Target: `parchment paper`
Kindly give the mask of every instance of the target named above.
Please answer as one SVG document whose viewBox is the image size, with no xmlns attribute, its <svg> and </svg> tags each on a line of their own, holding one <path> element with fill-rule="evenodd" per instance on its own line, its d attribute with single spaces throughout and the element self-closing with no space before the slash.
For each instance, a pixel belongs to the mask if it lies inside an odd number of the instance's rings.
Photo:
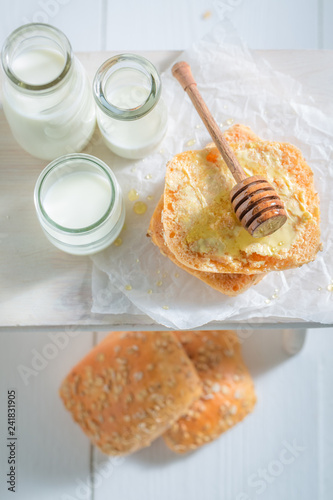
<svg viewBox="0 0 333 500">
<path fill-rule="evenodd" d="M 146 235 L 151 216 L 163 190 L 166 163 L 174 154 L 189 149 L 201 149 L 211 140 L 189 99 L 168 70 L 162 75 L 163 97 L 169 109 L 169 123 L 167 135 L 157 152 L 136 163 L 124 161 L 116 174 L 123 191 L 127 212 L 125 229 L 121 233 L 122 245 L 112 245 L 104 251 L 92 257 L 94 263 L 93 278 L 93 313 L 110 314 L 146 314 L 159 323 L 168 327 L 186 329 L 197 327 L 214 320 L 244 320 L 256 317 L 294 318 L 325 323 L 333 323 L 333 292 L 329 290 L 333 277 L 333 257 L 331 231 L 333 218 L 333 169 L 332 164 L 333 126 L 331 102 L 319 109 L 313 98 L 303 90 L 300 84 L 288 76 L 274 71 L 267 62 L 256 57 L 248 51 L 228 22 L 224 21 L 207 37 L 182 54 L 180 58 L 189 62 L 203 96 L 223 130 L 233 123 L 240 123 L 250 126 L 262 139 L 290 142 L 299 147 L 314 172 L 316 188 L 320 195 L 322 219 L 321 226 L 324 249 L 314 262 L 292 270 L 271 273 L 260 283 L 238 297 L 227 297 L 180 269 L 162 255 Z M 148 205 L 144 216 L 133 213 L 134 202 L 129 201 L 128 192 L 133 188 L 138 191 L 140 200 Z"/>
</svg>

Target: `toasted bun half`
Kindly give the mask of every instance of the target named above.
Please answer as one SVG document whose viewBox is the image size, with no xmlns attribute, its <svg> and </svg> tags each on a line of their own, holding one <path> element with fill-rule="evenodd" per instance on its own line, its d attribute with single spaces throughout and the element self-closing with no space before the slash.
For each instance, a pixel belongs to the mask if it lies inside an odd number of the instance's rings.
<svg viewBox="0 0 333 500">
<path fill-rule="evenodd" d="M 214 145 L 195 151 L 188 151 L 178 154 L 168 163 L 165 181 L 163 219 L 164 236 L 166 244 L 179 262 L 200 272 L 254 274 L 297 267 L 314 260 L 317 253 L 321 248 L 320 237 L 320 220 L 319 199 L 314 187 L 313 174 L 299 150 L 293 145 L 286 143 L 262 141 L 247 127 L 237 125 L 226 131 L 225 136 L 247 175 L 261 175 L 270 182 L 283 201 L 289 218 L 284 226 L 271 235 L 263 238 L 254 238 L 242 228 L 233 211 L 229 198 L 230 192 L 235 182 L 220 154 Z"/>
<path fill-rule="evenodd" d="M 231 296 L 235 296 L 244 292 L 252 286 L 262 280 L 265 274 L 245 275 L 247 274 L 229 274 L 205 272 L 193 269 L 179 262 L 166 244 L 164 237 L 164 233 L 162 220 L 163 206 L 164 204 L 162 196 L 155 210 L 150 223 L 148 234 L 151 238 L 153 242 L 160 250 L 162 254 L 166 256 L 179 267 L 198 278 L 213 288 L 226 295 Z"/>
<path fill-rule="evenodd" d="M 256 401 L 253 382 L 249 373 L 242 359 L 239 341 L 234 331 L 183 331 L 176 333 L 190 359 L 194 364 L 203 383 L 203 394 L 198 400 L 194 402 L 186 413 L 165 432 L 164 439 L 168 447 L 178 453 L 184 453 L 195 449 L 213 440 L 242 420 L 252 411 Z"/>
<path fill-rule="evenodd" d="M 121 455 L 130 453 L 147 446 L 179 418 L 200 395 L 202 391 L 202 384 L 194 367 L 173 332 L 151 332 L 112 332 L 70 371 L 60 387 L 60 395 L 65 406 L 93 443 L 103 452 L 110 455 Z"/>
</svg>

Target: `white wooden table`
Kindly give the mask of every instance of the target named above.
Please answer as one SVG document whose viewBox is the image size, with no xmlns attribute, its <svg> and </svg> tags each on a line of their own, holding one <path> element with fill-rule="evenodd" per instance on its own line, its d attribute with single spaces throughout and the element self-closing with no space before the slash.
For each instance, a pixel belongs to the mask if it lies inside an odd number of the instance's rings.
<svg viewBox="0 0 333 500">
<path fill-rule="evenodd" d="M 41 232 L 35 215 L 32 196 L 35 180 L 45 163 L 19 151 L 0 112 L 0 234 L 1 242 L 0 265 L 0 321 L 2 326 L 0 349 L 0 499 L 6 500 L 14 497 L 19 500 L 69 500 L 85 498 L 92 500 L 156 500 L 210 499 L 245 500 L 251 499 L 330 500 L 333 487 L 331 471 L 333 457 L 331 424 L 333 417 L 332 393 L 333 367 L 330 357 L 333 347 L 333 330 L 310 330 L 305 348 L 297 357 L 289 358 L 282 348 L 282 331 L 251 330 L 243 342 L 244 357 L 254 377 L 258 398 L 258 405 L 253 415 L 215 442 L 198 452 L 183 458 L 173 456 L 159 439 L 149 448 L 125 459 L 107 460 L 92 447 L 61 405 L 57 392 L 61 380 L 67 372 L 104 334 L 90 331 L 126 327 L 131 319 L 90 316 L 90 259 L 67 256 L 52 247 Z M 333 52 L 265 51 L 265 55 L 275 67 L 301 80 L 320 99 L 321 95 L 333 97 Z M 3 475 L 7 468 L 6 427 L 6 393 L 13 387 L 17 393 L 18 461 L 18 488 L 15 496 L 7 491 Z M 162 69 L 170 63 L 177 53 L 163 52 L 143 53 Z M 110 53 L 79 55 L 91 74 Z M 281 463 L 285 448 L 291 448 L 289 464 Z M 94 146 L 90 153 L 104 156 L 105 152 Z M 150 328 L 146 317 L 141 317 L 142 328 Z"/>
<path fill-rule="evenodd" d="M 91 313 L 91 260 L 87 257 L 80 257 L 68 255 L 53 247 L 43 234 L 36 217 L 33 201 L 33 192 L 35 183 L 40 172 L 48 162 L 34 158 L 23 151 L 16 143 L 7 124 L 2 108 L 0 110 L 0 235 L 1 243 L 0 266 L 0 328 L 4 330 L 19 328 L 25 331 L 38 330 L 49 331 L 67 326 L 88 330 L 94 329 L 98 330 L 148 328 L 158 328 L 151 319 L 145 316 L 115 315 L 95 315 Z M 333 51 L 263 51 L 262 53 L 276 68 L 286 72 L 301 80 L 317 98 L 318 102 L 325 97 L 333 98 Z M 91 78 L 102 62 L 113 53 L 108 52 L 80 53 L 80 57 Z M 98 130 L 85 151 L 108 162 L 110 153 L 100 139 Z M 174 60 L 178 52 L 143 52 L 162 71 Z M 280 327 L 281 323 L 271 318 L 264 321 L 250 320 L 253 327 Z M 221 324 L 212 323 L 210 327 L 234 327 L 242 324 L 229 322 Z M 304 326 L 293 317 L 283 323 L 295 327 Z M 116 162 L 116 157 L 112 155 L 112 165 Z M 309 324 L 314 327 L 323 325 Z"/>
</svg>

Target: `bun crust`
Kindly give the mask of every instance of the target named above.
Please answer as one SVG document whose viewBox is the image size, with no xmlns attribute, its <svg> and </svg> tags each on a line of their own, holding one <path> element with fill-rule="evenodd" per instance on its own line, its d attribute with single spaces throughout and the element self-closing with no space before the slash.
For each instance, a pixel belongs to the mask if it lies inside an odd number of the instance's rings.
<svg viewBox="0 0 333 500">
<path fill-rule="evenodd" d="M 203 393 L 199 400 L 195 401 L 186 414 L 170 427 L 163 436 L 168 447 L 178 453 L 186 453 L 214 440 L 227 430 L 245 418 L 253 409 L 256 402 L 256 398 L 252 379 L 242 359 L 239 341 L 234 331 L 183 331 L 176 333 L 188 355 L 194 364 L 203 383 Z"/>
<path fill-rule="evenodd" d="M 71 412 L 73 418 L 97 447 L 103 452 L 110 455 L 121 455 L 130 453 L 148 445 L 181 416 L 200 395 L 202 391 L 202 384 L 194 367 L 173 332 L 151 332 L 112 332 L 70 371 L 60 387 L 60 395 L 66 408 Z"/>
<path fill-rule="evenodd" d="M 285 225 L 275 233 L 263 238 L 253 238 L 242 228 L 233 211 L 229 197 L 230 192 L 235 182 L 225 163 L 214 145 L 198 151 L 187 151 L 177 155 L 168 163 L 165 182 L 163 220 L 165 242 L 178 261 L 184 265 L 198 271 L 225 273 L 254 274 L 297 267 L 315 259 L 316 254 L 321 248 L 319 198 L 314 188 L 313 173 L 300 152 L 295 146 L 285 143 L 262 141 L 247 127 L 238 125 L 231 128 L 224 134 L 247 175 L 261 175 L 269 181 L 282 199 L 288 214 L 288 219 Z"/>
</svg>

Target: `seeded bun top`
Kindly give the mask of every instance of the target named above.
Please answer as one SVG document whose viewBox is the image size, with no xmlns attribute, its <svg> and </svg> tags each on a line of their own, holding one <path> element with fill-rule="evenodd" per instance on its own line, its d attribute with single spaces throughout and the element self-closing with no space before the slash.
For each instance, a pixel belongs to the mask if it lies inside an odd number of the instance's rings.
<svg viewBox="0 0 333 500">
<path fill-rule="evenodd" d="M 253 382 L 242 358 L 240 346 L 236 333 L 232 331 L 183 331 L 176 334 L 197 370 L 203 384 L 203 392 L 200 398 L 192 404 L 186 413 L 165 432 L 164 438 L 167 445 L 174 451 L 178 453 L 184 453 L 195 449 L 213 440 L 245 418 L 248 413 L 252 411 L 256 401 Z"/>
<path fill-rule="evenodd" d="M 95 445 L 103 452 L 110 455 L 123 455 L 147 446 L 185 412 L 202 391 L 202 385 L 193 365 L 173 332 L 152 332 L 112 332 L 83 359 L 73 368 L 61 385 L 60 395 L 66 407 Z"/>
</svg>

